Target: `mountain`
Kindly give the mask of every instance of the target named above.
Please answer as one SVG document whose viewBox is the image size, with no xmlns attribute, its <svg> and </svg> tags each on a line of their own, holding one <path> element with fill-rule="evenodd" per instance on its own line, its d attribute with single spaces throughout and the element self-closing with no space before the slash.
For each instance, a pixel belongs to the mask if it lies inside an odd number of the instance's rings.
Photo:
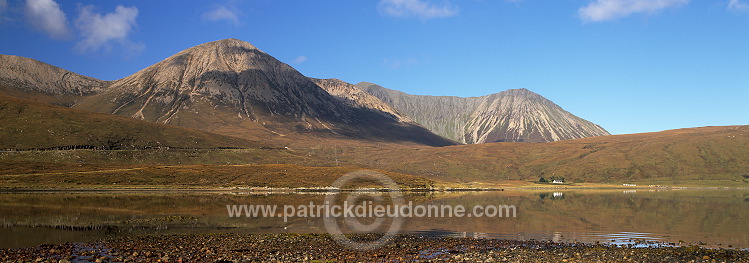
<svg viewBox="0 0 749 263">
<path fill-rule="evenodd" d="M 105 90 L 76 104 L 76 108 L 131 117 L 148 121 L 199 129 L 215 133 L 245 138 L 266 140 L 286 136 L 305 135 L 417 143 L 438 146 L 455 144 L 417 125 L 401 121 L 397 116 L 358 107 L 352 107 L 328 93 L 312 81 L 288 65 L 279 61 L 248 43 L 235 39 L 225 39 L 189 48 L 132 75 L 114 82 Z"/>
<path fill-rule="evenodd" d="M 362 82 L 355 86 L 375 96 L 433 132 L 437 134 L 458 142 L 470 144 L 493 142 L 546 142 L 609 135 L 602 127 L 571 114 L 549 100 L 526 89 L 514 89 L 479 97 L 428 96 L 412 95 L 402 92 L 388 89 L 372 83 Z"/>
<path fill-rule="evenodd" d="M 545 142 L 603 135 L 609 134 L 599 126 L 577 117 L 539 95 L 526 90 L 511 90 L 486 96 L 469 98 L 413 95 L 386 89 L 371 83 L 350 84 L 336 79 L 315 79 L 309 78 L 250 44 L 236 39 L 224 39 L 189 48 L 123 79 L 109 82 L 83 76 L 31 59 L 13 56 L 0 56 L 0 94 L 29 99 L 91 111 L 121 115 L 148 121 L 199 129 L 210 132 L 254 140 L 265 140 L 301 142 L 317 138 L 336 138 L 443 146 L 458 143 L 478 143 L 504 141 L 521 142 Z"/>
<path fill-rule="evenodd" d="M 59 149 L 101 149 L 112 150 L 158 148 L 183 148 L 187 149 L 206 148 L 246 148 L 263 146 L 259 143 L 185 128 L 142 121 L 124 117 L 78 110 L 69 108 L 12 97 L 0 95 L 0 150 Z"/>
<path fill-rule="evenodd" d="M 42 62 L 33 59 L 8 55 L 0 55 L 0 94 L 64 106 L 71 106 L 84 97 L 100 92 L 108 86 L 109 82 L 80 75 Z"/>
</svg>

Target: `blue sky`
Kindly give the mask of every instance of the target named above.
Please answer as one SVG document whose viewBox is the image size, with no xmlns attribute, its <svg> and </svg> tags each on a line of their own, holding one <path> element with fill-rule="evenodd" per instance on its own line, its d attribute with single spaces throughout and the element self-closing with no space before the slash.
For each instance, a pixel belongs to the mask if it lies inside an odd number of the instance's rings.
<svg viewBox="0 0 749 263">
<path fill-rule="evenodd" d="M 694 1 L 690 0 L 401 0 L 294 0 L 154 1 L 0 0 L 0 54 L 26 56 L 88 76 L 109 80 L 122 78 L 191 46 L 226 38 L 237 38 L 251 43 L 310 77 L 337 78 L 353 83 L 367 81 L 413 94 L 430 95 L 479 96 L 514 88 L 526 88 L 548 98 L 574 114 L 599 124 L 614 134 L 649 132 L 669 129 L 716 125 L 749 125 L 749 0 Z"/>
</svg>

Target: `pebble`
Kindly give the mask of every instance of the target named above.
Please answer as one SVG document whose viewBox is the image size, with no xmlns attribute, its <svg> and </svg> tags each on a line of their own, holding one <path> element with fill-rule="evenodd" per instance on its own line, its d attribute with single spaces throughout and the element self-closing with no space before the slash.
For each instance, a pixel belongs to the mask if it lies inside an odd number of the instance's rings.
<svg viewBox="0 0 749 263">
<path fill-rule="evenodd" d="M 0 249 L 0 262 L 56 262 L 60 263 L 77 262 L 106 262 L 110 261 L 123 262 L 290 262 L 328 261 L 341 262 L 396 262 L 434 262 L 447 261 L 470 262 L 492 262 L 503 261 L 528 263 L 537 262 L 620 262 L 624 260 L 634 262 L 658 262 L 662 261 L 677 262 L 749 262 L 749 251 L 734 249 L 709 249 L 695 246 L 628 248 L 602 244 L 558 243 L 547 241 L 526 241 L 461 238 L 438 238 L 409 235 L 398 235 L 389 245 L 370 251 L 361 251 L 349 249 L 338 244 L 330 236 L 323 234 L 200 234 L 192 235 L 129 236 L 103 240 L 92 243 L 69 243 L 17 249 Z M 373 241 L 380 237 L 375 234 L 364 234 L 349 237 L 359 242 Z"/>
</svg>

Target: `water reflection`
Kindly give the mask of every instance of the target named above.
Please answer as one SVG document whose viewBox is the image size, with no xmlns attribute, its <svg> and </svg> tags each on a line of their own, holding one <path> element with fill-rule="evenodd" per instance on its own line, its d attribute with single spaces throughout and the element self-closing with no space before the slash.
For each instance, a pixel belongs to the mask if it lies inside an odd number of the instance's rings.
<svg viewBox="0 0 749 263">
<path fill-rule="evenodd" d="M 544 200 L 544 199 L 548 198 L 551 200 L 559 200 L 564 199 L 564 193 L 562 192 L 555 192 L 549 193 L 543 192 L 545 193 L 539 193 L 538 196 L 540 200 Z"/>
<path fill-rule="evenodd" d="M 469 209 L 477 205 L 516 205 L 517 218 L 479 217 L 407 218 L 402 232 L 433 236 L 492 238 L 523 240 L 549 240 L 561 242 L 600 242 L 625 245 L 642 245 L 652 242 L 696 244 L 705 243 L 715 246 L 749 248 L 749 190 L 735 190 L 623 191 L 587 191 L 518 191 L 455 193 L 423 193 L 406 196 L 407 201 L 427 205 L 462 205 Z M 42 243 L 81 242 L 122 235 L 196 233 L 279 233 L 287 232 L 306 233 L 322 233 L 326 232 L 322 218 L 291 218 L 285 223 L 282 218 L 228 217 L 226 205 L 243 204 L 293 205 L 323 202 L 324 194 L 186 194 L 182 193 L 162 194 L 101 194 L 57 193 L 53 194 L 0 194 L 0 232 L 0 247 L 17 247 L 37 245 Z"/>
</svg>

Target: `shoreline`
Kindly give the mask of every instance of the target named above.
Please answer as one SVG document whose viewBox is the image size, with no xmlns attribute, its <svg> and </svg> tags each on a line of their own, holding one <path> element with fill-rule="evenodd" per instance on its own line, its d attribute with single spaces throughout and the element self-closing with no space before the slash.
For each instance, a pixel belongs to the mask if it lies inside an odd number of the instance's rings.
<svg viewBox="0 0 749 263">
<path fill-rule="evenodd" d="M 619 262 L 624 261 L 647 262 L 676 261 L 709 262 L 715 261 L 724 262 L 749 261 L 749 251 L 737 249 L 713 249 L 694 246 L 678 247 L 665 246 L 636 248 L 602 244 L 568 243 L 557 243 L 549 241 L 525 241 L 465 238 L 429 237 L 413 235 L 398 235 L 383 247 L 367 251 L 360 251 L 337 244 L 328 234 L 193 234 L 189 235 L 150 235 L 112 238 L 89 243 L 48 244 L 39 246 L 15 249 L 0 249 L 0 262 L 37 261 L 73 262 L 77 261 L 100 262 L 160 261 L 165 262 L 256 262 L 278 261 L 289 262 L 334 261 L 348 262 L 353 261 L 405 262 L 420 261 L 462 261 L 466 262 L 487 261 L 560 262 Z M 370 242 L 380 238 L 378 234 L 361 234 L 348 237 L 358 242 Z"/>
<path fill-rule="evenodd" d="M 0 193 L 94 193 L 98 192 L 115 193 L 119 192 L 126 193 L 136 192 L 141 193 L 178 192 L 211 193 L 243 193 L 252 194 L 257 193 L 280 194 L 324 194 L 340 192 L 387 192 L 391 190 L 387 189 L 368 188 L 360 189 L 336 189 L 303 187 L 295 188 L 240 187 L 176 187 L 134 186 L 121 186 L 119 187 L 62 187 L 58 188 L 48 187 L 15 187 L 11 188 L 5 187 L 0 187 Z M 547 187 L 517 187 L 487 188 L 467 188 L 463 187 L 457 188 L 405 188 L 400 190 L 401 192 L 412 193 L 426 193 L 433 192 L 452 193 L 513 191 L 565 190 L 653 190 L 657 191 L 668 190 L 749 190 L 749 187 L 692 187 L 670 186 L 649 187 L 605 186 L 551 186 Z"/>
</svg>

